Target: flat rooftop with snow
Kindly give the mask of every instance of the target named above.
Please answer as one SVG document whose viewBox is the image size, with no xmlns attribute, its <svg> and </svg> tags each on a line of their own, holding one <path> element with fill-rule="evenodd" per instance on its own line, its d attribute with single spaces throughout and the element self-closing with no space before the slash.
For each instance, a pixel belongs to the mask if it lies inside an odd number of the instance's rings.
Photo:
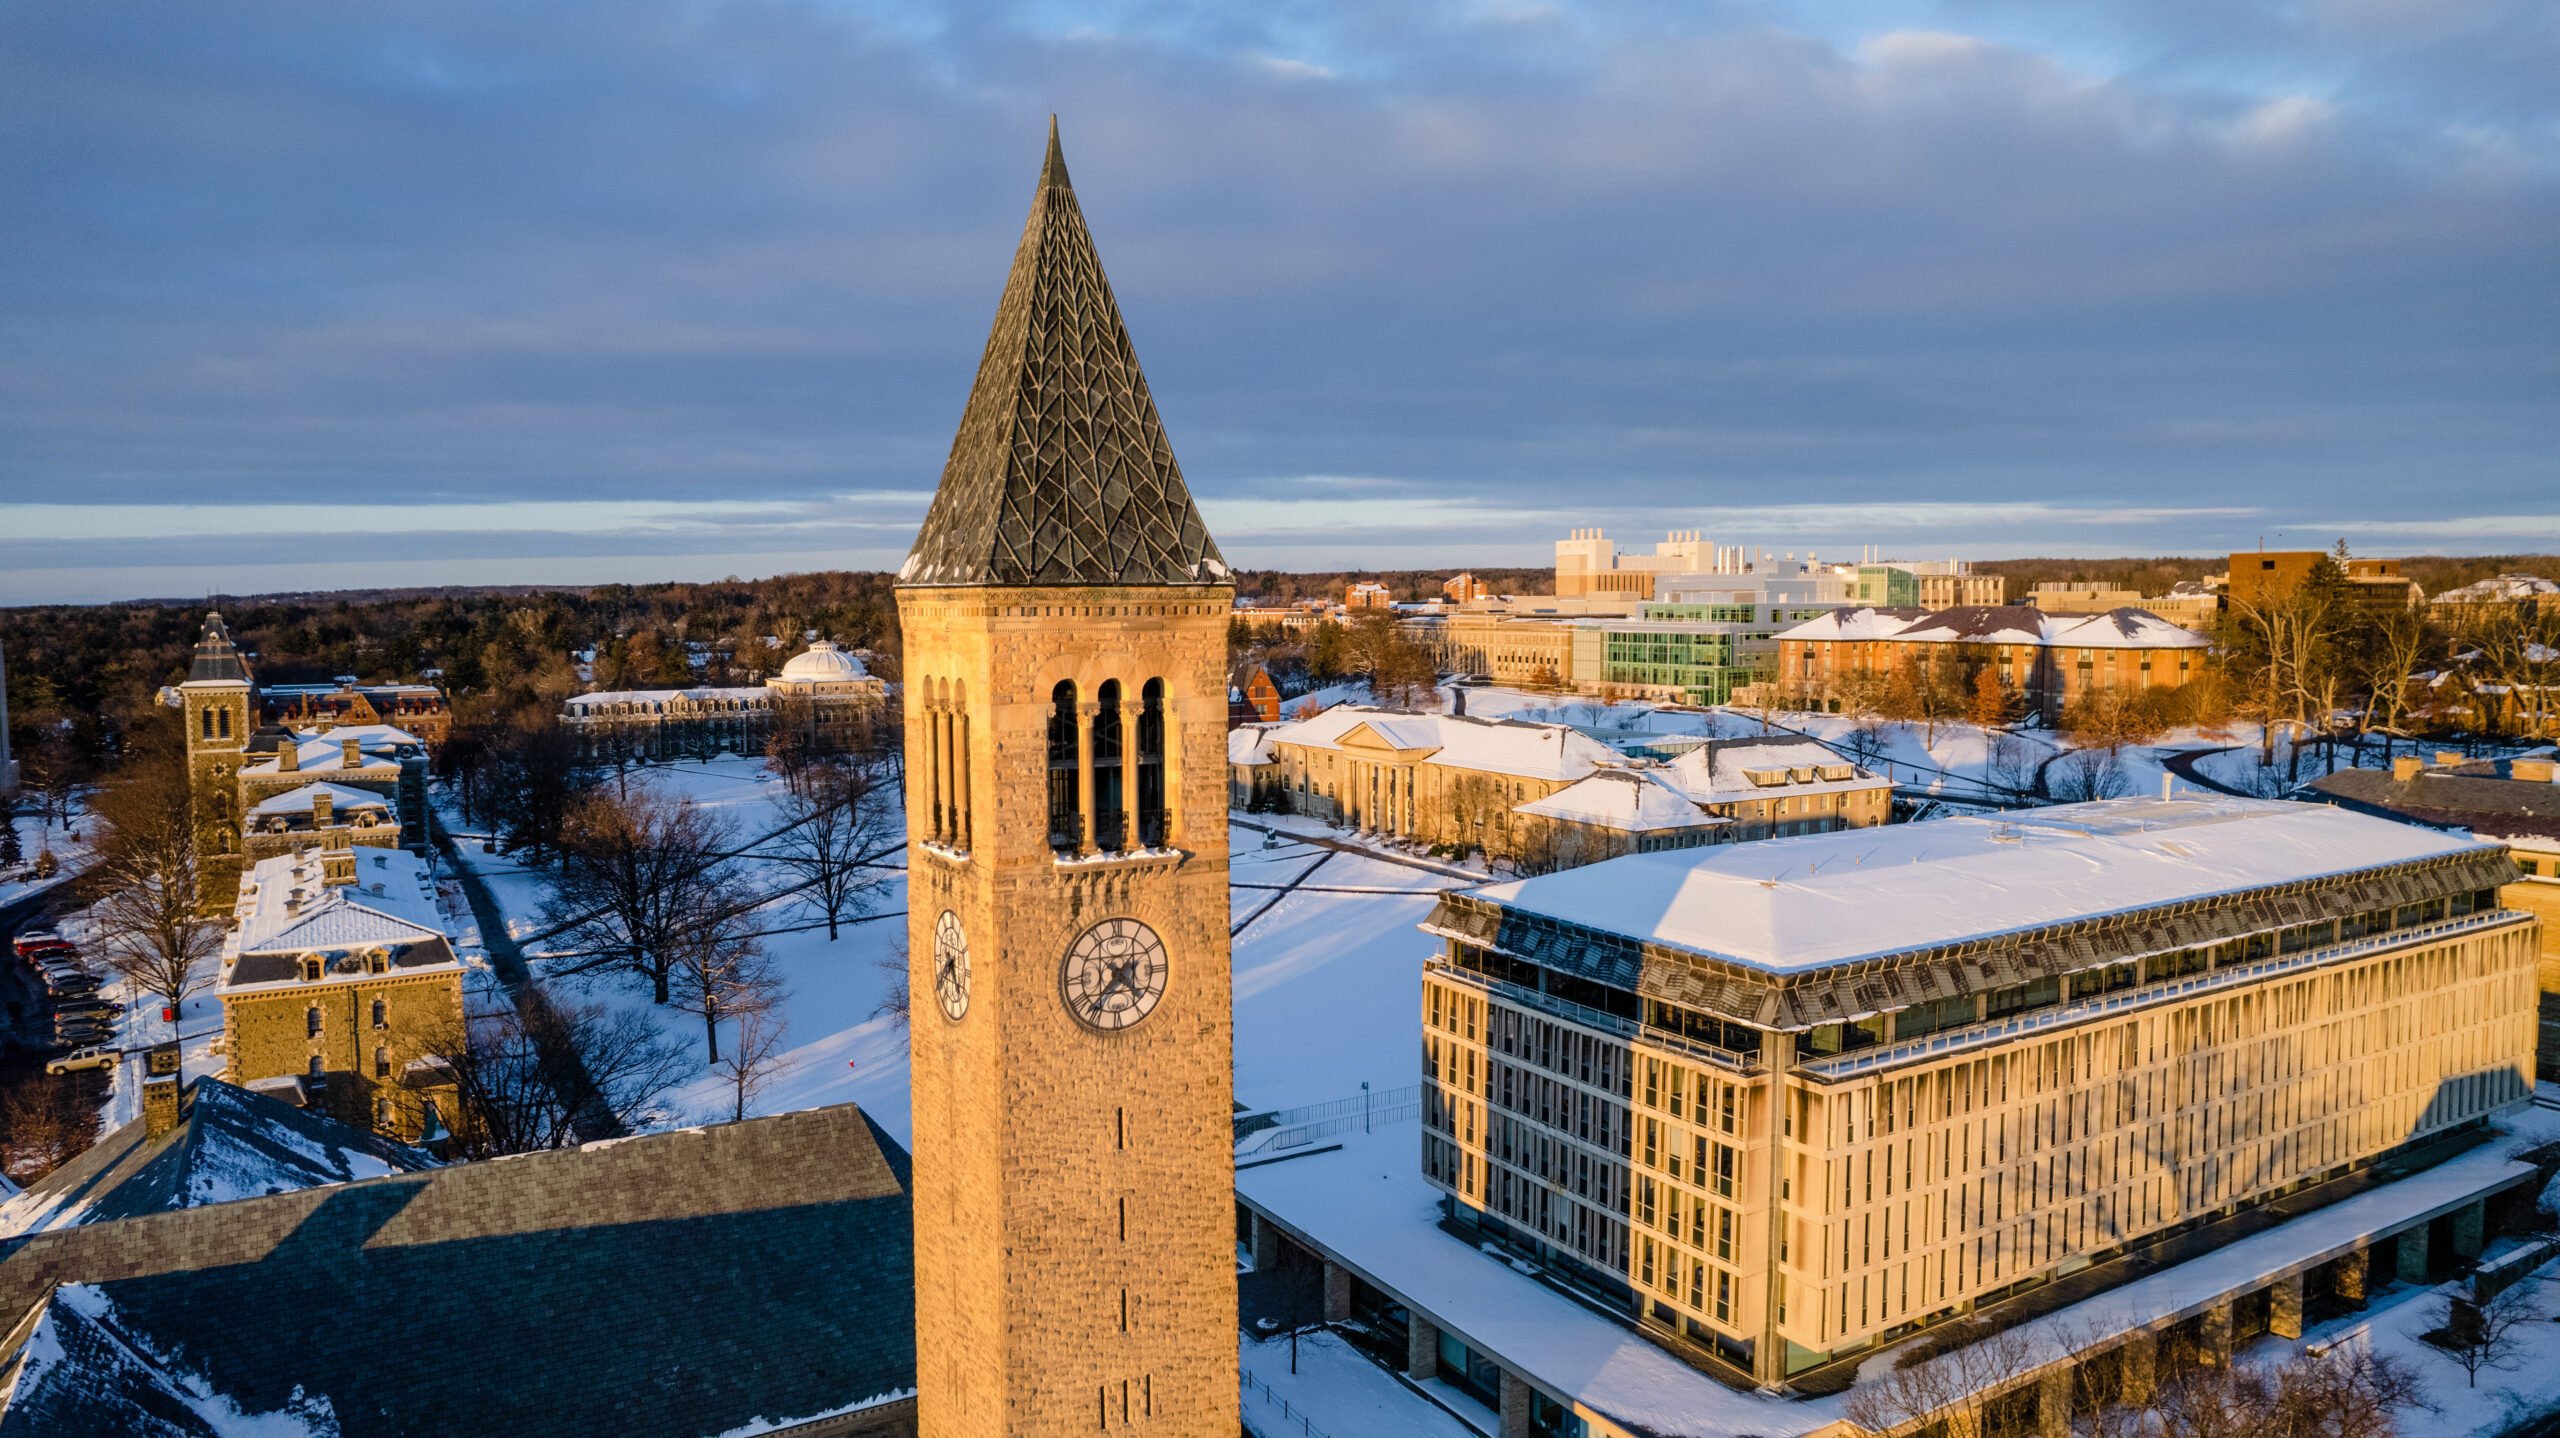
<svg viewBox="0 0 2560 1438">
<path fill-rule="evenodd" d="M 2539 920 L 2498 897 L 2518 871 L 2502 844 L 2322 806 L 2230 799 L 2120 800 L 1624 858 L 1444 896 L 1423 926 L 1445 945 L 1424 967 L 1422 1172 L 1454 1229 L 1551 1272 L 1692 1364 L 1735 1385 L 1823 1385 L 1878 1344 L 1961 1315 L 2014 1311 L 2034 1290 L 2265 1205 L 2325 1203 L 2374 1166 L 2440 1151 L 2531 1091 Z"/>
</svg>

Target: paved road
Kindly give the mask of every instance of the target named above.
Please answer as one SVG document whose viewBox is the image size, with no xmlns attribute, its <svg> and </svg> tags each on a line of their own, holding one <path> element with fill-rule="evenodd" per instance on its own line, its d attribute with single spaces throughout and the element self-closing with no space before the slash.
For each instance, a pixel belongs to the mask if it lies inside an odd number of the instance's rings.
<svg viewBox="0 0 2560 1438">
<path fill-rule="evenodd" d="M 2244 792 L 2213 780 L 2199 773 L 2194 766 L 2197 761 L 2211 754 L 2227 752 L 2235 745 L 2221 748 L 2196 750 L 2182 750 L 2164 759 L 2164 768 L 2198 787 L 2212 792 L 2239 797 L 2252 797 Z"/>
</svg>

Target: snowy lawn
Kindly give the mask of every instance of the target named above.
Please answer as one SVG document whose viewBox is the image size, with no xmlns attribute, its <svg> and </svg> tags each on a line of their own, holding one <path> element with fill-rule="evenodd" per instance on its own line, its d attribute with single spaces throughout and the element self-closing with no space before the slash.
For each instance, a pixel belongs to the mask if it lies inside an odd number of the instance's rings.
<svg viewBox="0 0 2560 1438">
<path fill-rule="evenodd" d="M 1241 1415 L 1248 1428 L 1268 1438 L 1300 1438 L 1315 1432 L 1334 1438 L 1475 1438 L 1480 1430 L 1458 1421 L 1445 1409 L 1406 1386 L 1332 1332 L 1318 1331 L 1297 1338 L 1293 1374 L 1291 1340 L 1285 1336 L 1258 1341 L 1249 1335 L 1241 1337 L 1239 1358 L 1243 1385 Z"/>
</svg>

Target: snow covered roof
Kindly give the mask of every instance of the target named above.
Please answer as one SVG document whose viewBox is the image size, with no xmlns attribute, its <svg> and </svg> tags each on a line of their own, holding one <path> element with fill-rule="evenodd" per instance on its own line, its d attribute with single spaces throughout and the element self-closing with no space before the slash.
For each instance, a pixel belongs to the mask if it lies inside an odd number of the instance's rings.
<svg viewBox="0 0 2560 1438">
<path fill-rule="evenodd" d="M 2433 600 L 2438 603 L 2480 603 L 2509 602 L 2537 596 L 2560 595 L 2560 583 L 2533 574 L 2512 572 L 2502 574 L 2437 594 Z"/>
<path fill-rule="evenodd" d="M 1270 746 L 1272 729 L 1281 727 L 1249 723 L 1228 731 L 1228 764 L 1238 766 L 1264 766 L 1275 762 Z"/>
<path fill-rule="evenodd" d="M 19 1195 L 0 1204 L 0 1239 L 136 1216 L 434 1168 L 437 1162 L 422 1151 L 216 1079 L 195 1081 L 179 1126 L 154 1141 L 140 1120 L 129 1123 Z"/>
<path fill-rule="evenodd" d="M 389 805 L 379 794 L 321 782 L 316 782 L 266 798 L 251 808 L 251 814 L 307 814 L 313 810 L 315 795 L 326 792 L 335 811 L 345 811 L 363 808 L 388 809 Z"/>
<path fill-rule="evenodd" d="M 1958 606 L 1935 612 L 1905 607 L 1839 610 L 1780 632 L 1778 639 L 1808 641 L 1894 641 L 2090 648 L 2197 649 L 2209 646 L 2208 638 L 2141 609 L 2125 607 L 2093 615 L 2052 614 L 2029 606 Z"/>
<path fill-rule="evenodd" d="M 804 652 L 791 658 L 783 667 L 780 677 L 786 680 L 813 682 L 844 682 L 868 677 L 867 671 L 859 659 L 837 647 L 832 641 L 821 639 L 816 641 Z"/>
<path fill-rule="evenodd" d="M 1612 750 L 1564 725 L 1434 714 L 1413 714 L 1344 704 L 1308 719 L 1273 727 L 1269 741 L 1276 745 L 1293 744 L 1323 750 L 1389 749 L 1430 751 L 1424 762 L 1493 773 L 1568 781 L 1584 777 L 1617 757 Z"/>
<path fill-rule="evenodd" d="M 417 737 L 392 725 L 340 725 L 326 730 L 286 731 L 278 743 L 291 741 L 295 746 L 297 772 L 345 770 L 346 743 L 355 741 L 363 768 L 395 767 L 404 755 L 423 751 L 423 744 Z M 242 773 L 282 773 L 273 756 L 257 762 L 244 764 Z"/>
<path fill-rule="evenodd" d="M 1819 742 L 1794 736 L 1770 735 L 1710 741 L 1675 757 L 1668 766 L 1681 790 L 1697 802 L 1721 804 L 1772 796 L 1837 792 L 1890 786 L 1890 781 L 1858 767 Z"/>
<path fill-rule="evenodd" d="M 1734 822 L 1707 814 L 1699 805 L 1668 782 L 1665 770 L 1654 768 L 1604 768 L 1546 797 L 1516 806 L 1514 812 L 1632 832 L 1710 828 Z"/>
<path fill-rule="evenodd" d="M 158 1370 L 207 1409 L 235 1402 L 263 1423 L 132 1425 L 123 1408 L 35 1432 L 175 1435 L 299 1433 L 297 1414 L 319 1432 L 501 1433 L 517 1438 L 581 1438 L 605 1428 L 629 1438 L 684 1438 L 783 1430 L 813 1419 L 906 1401 L 915 1386 L 910 1170 L 905 1154 L 852 1104 L 736 1123 L 648 1134 L 494 1162 L 459 1164 L 65 1229 L 20 1238 L 0 1272 L 0 1310 L 31 1314 L 58 1285 L 89 1285 L 112 1306 L 113 1349 L 63 1343 L 59 1377 L 76 1393 L 131 1384 L 120 1359 Z"/>
<path fill-rule="evenodd" d="M 1759 843 L 1646 853 L 1476 890 L 1469 897 L 1513 910 L 1778 973 L 1791 972 L 2453 854 L 2497 852 L 2493 844 L 2321 805 L 2225 799 L 2109 800 L 2015 813 L 1848 830 Z"/>
<path fill-rule="evenodd" d="M 723 686 L 637 691 L 599 691 L 574 696 L 567 702 L 572 707 L 629 703 L 650 706 L 662 706 L 680 699 L 697 703 L 712 700 L 768 700 L 772 693 L 766 686 L 754 686 Z"/>
<path fill-rule="evenodd" d="M 393 848 L 360 848 L 352 852 L 356 883 L 327 885 L 322 851 L 312 850 L 262 860 L 244 873 L 235 916 L 239 922 L 227 947 L 234 956 L 288 950 L 379 945 L 412 945 L 446 938 L 426 865 L 416 854 Z"/>
<path fill-rule="evenodd" d="M 2389 770 L 2343 769 L 2313 781 L 2310 787 L 2344 804 L 2372 813 L 2388 814 L 2403 821 L 2440 827 L 2469 829 L 2486 836 L 2524 842 L 2541 849 L 2560 836 L 2560 782 L 2513 779 L 2510 765 L 2479 763 L 2452 768 L 2428 767 L 2411 780 L 2400 781 Z"/>
</svg>

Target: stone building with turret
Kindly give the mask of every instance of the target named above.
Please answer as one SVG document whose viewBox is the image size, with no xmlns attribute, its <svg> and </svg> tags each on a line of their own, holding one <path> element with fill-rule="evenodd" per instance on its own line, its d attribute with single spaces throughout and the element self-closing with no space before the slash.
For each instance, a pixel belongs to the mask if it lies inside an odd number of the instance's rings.
<svg viewBox="0 0 2560 1438">
<path fill-rule="evenodd" d="M 429 843 L 426 800 L 427 744 L 415 735 L 390 725 L 344 723 L 341 716 L 300 728 L 280 722 L 251 727 L 251 718 L 266 702 L 218 612 L 210 612 L 187 679 L 176 691 L 186 735 L 190 782 L 198 831 L 199 889 L 208 912 L 227 909 L 246 866 L 267 857 L 313 849 L 345 854 L 357 847 L 399 846 L 423 853 Z"/>
</svg>

